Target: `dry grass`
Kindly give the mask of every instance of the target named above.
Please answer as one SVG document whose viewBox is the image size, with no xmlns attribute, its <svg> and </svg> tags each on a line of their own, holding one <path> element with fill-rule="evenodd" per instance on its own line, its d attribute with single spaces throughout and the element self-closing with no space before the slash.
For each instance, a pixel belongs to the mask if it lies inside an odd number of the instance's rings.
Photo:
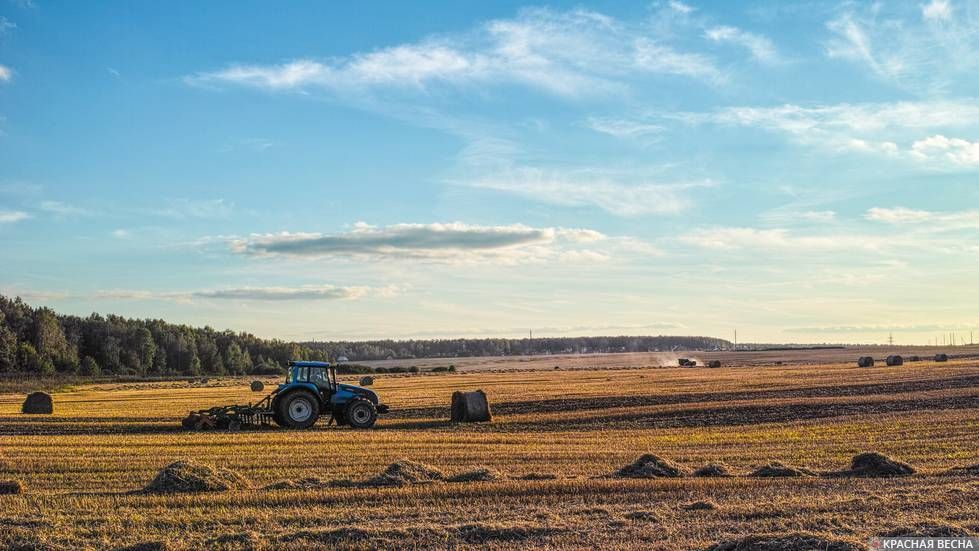
<svg viewBox="0 0 979 551">
<path fill-rule="evenodd" d="M 277 430 L 201 434 L 180 431 L 179 420 L 190 409 L 260 398 L 248 390 L 249 379 L 211 379 L 208 385 L 179 382 L 83 386 L 54 394 L 56 408 L 53 416 L 20 415 L 23 394 L 0 395 L 0 480 L 20 480 L 28 490 L 25 494 L 0 496 L 0 548 L 40 543 L 54 548 L 110 548 L 144 544 L 161 548 L 257 548 L 512 547 L 702 549 L 763 534 L 798 534 L 828 541 L 865 542 L 868 535 L 927 526 L 979 532 L 979 477 L 962 467 L 979 464 L 979 366 L 972 360 L 860 369 L 853 363 L 705 369 L 622 369 L 460 373 L 416 376 L 377 376 L 373 387 L 394 410 L 369 431 L 321 426 L 302 432 Z M 873 450 L 909 463 L 918 473 L 898 478 L 838 477 L 754 478 L 745 476 L 632 479 L 605 476 L 649 453 L 668 459 L 689 473 L 709 463 L 723 464 L 739 475 L 776 461 L 825 473 L 848 469 L 854 455 Z M 166 464 L 187 458 L 228 469 L 251 481 L 257 489 L 157 495 L 140 492 Z M 376 487 L 361 484 L 405 458 L 448 474 L 473 472 L 474 465 L 506 476 L 476 476 L 473 482 L 432 482 Z M 495 412 L 492 424 L 454 425 L 446 422 L 452 391 L 486 389 Z M 698 502 L 713 503 L 715 508 L 684 507 Z M 278 481 L 308 481 L 261 489 Z"/>
</svg>

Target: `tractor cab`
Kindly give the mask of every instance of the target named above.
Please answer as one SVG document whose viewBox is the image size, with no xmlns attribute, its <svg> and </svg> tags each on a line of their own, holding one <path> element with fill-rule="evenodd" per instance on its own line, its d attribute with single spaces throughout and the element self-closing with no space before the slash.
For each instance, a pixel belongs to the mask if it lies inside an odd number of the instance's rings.
<svg viewBox="0 0 979 551">
<path fill-rule="evenodd" d="M 336 375 L 336 369 L 334 366 L 324 362 L 291 362 L 284 386 L 296 383 L 311 383 L 321 392 L 331 394 L 337 389 L 338 385 Z"/>
<path fill-rule="evenodd" d="M 375 422 L 378 415 L 388 412 L 388 407 L 380 403 L 378 395 L 369 389 L 337 382 L 336 366 L 326 362 L 310 361 L 291 361 L 285 382 L 279 385 L 270 397 L 274 420 L 280 425 L 295 428 L 307 428 L 313 425 L 321 414 L 330 413 L 332 422 L 357 428 L 370 428 Z"/>
</svg>

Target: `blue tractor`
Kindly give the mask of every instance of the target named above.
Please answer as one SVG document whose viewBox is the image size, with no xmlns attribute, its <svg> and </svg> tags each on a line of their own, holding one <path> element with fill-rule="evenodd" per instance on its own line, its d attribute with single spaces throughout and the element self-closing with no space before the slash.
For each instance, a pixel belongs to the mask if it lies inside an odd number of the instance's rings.
<svg viewBox="0 0 979 551">
<path fill-rule="evenodd" d="M 245 426 L 265 426 L 272 422 L 285 428 L 305 429 L 314 425 L 321 415 L 331 414 L 330 424 L 345 425 L 360 429 L 370 428 L 374 425 L 379 414 L 388 413 L 388 406 L 380 403 L 378 395 L 373 391 L 357 386 L 338 383 L 335 366 L 326 362 L 304 361 L 292 361 L 286 379 L 287 380 L 256 404 L 223 406 L 192 412 L 182 421 L 185 428 L 196 430 L 218 429 L 237 430 Z"/>
</svg>

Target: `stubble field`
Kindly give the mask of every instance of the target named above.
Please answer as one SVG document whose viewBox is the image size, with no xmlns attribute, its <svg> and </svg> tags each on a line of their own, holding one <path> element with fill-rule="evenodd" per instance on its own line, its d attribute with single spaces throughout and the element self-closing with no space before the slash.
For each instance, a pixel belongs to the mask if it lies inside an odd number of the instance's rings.
<svg viewBox="0 0 979 551">
<path fill-rule="evenodd" d="M 243 379 L 82 386 L 55 393 L 55 415 L 29 416 L 18 413 L 24 395 L 0 394 L 0 479 L 22 480 L 26 493 L 0 496 L 0 546 L 47 548 L 117 548 L 142 544 L 145 549 L 379 548 L 486 547 L 707 549 L 719 542 L 760 534 L 805 534 L 861 547 L 871 535 L 928 524 L 971 533 L 979 531 L 979 473 L 951 469 L 979 464 L 979 362 L 962 358 L 946 363 L 918 362 L 899 367 L 856 368 L 849 363 L 765 365 L 711 369 L 667 369 L 610 363 L 611 367 L 377 376 L 374 388 L 393 410 L 370 431 L 326 427 L 325 420 L 309 431 L 268 430 L 196 433 L 181 431 L 178 420 L 190 409 L 258 399 Z M 252 482 L 253 488 L 224 492 L 159 495 L 141 491 L 162 467 L 181 458 L 232 469 Z M 911 463 L 919 472 L 900 478 L 807 477 L 759 478 L 743 475 L 774 460 L 824 472 L 847 469 L 852 455 L 874 450 Z M 335 480 L 366 480 L 401 459 L 425 463 L 450 475 L 483 467 L 501 474 L 496 480 L 381 487 L 328 483 Z M 738 477 L 616 478 L 606 476 L 647 452 L 669 459 L 690 471 L 712 462 L 727 463 Z M 495 416 L 492 424 L 454 425 L 447 422 L 451 392 L 480 388 L 488 392 Z M 264 489 L 269 483 L 314 476 L 326 483 L 311 489 Z"/>
</svg>

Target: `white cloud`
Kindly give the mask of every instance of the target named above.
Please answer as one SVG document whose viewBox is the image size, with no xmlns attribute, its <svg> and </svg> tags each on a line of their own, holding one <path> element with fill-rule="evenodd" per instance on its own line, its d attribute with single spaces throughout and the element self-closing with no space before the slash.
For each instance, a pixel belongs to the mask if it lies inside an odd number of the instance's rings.
<svg viewBox="0 0 979 551">
<path fill-rule="evenodd" d="M 924 225 L 921 229 L 933 232 L 950 231 L 968 229 L 979 229 L 979 210 L 940 212 L 906 208 L 902 207 L 890 208 L 875 207 L 868 210 L 865 215 L 866 220 L 896 225 Z"/>
<path fill-rule="evenodd" d="M 642 138 L 652 135 L 658 135 L 664 131 L 664 127 L 660 125 L 625 119 L 621 119 L 600 117 L 589 117 L 586 121 L 586 125 L 594 131 L 610 135 L 617 138 L 626 139 Z"/>
<path fill-rule="evenodd" d="M 710 123 L 743 126 L 754 126 L 784 132 L 804 139 L 806 135 L 842 134 L 848 138 L 855 134 L 864 135 L 871 133 L 907 129 L 970 126 L 979 115 L 979 101 L 972 99 L 956 100 L 937 100 L 931 101 L 824 105 L 820 106 L 803 106 L 792 104 L 770 107 L 753 107 L 745 106 L 731 107 L 705 113 L 662 113 L 661 117 L 677 119 L 692 124 Z"/>
<path fill-rule="evenodd" d="M 688 76 L 713 81 L 721 80 L 721 73 L 707 56 L 678 51 L 649 34 L 648 29 L 627 24 L 598 13 L 581 9 L 563 12 L 546 9 L 524 9 L 515 18 L 490 21 L 465 34 L 428 37 L 418 42 L 404 44 L 327 61 L 299 59 L 276 65 L 234 65 L 220 70 L 195 74 L 185 78 L 191 84 L 234 84 L 273 90 L 325 89 L 352 97 L 384 89 L 423 90 L 432 85 L 445 84 L 460 86 L 517 83 L 560 96 L 574 97 L 607 93 L 624 89 L 627 82 L 639 75 L 663 74 Z"/>
<path fill-rule="evenodd" d="M 0 16 L 0 37 L 4 34 L 10 29 L 17 28 L 17 25 L 5 17 Z"/>
<path fill-rule="evenodd" d="M 87 209 L 79 207 L 58 201 L 42 201 L 39 205 L 40 210 L 53 214 L 60 217 L 87 216 L 94 214 L 93 212 Z"/>
<path fill-rule="evenodd" d="M 150 211 L 155 215 L 179 219 L 191 218 L 210 219 L 227 219 L 234 210 L 234 204 L 227 202 L 223 199 L 203 200 L 194 200 L 182 198 L 167 200 L 167 206 Z"/>
<path fill-rule="evenodd" d="M 674 11 L 681 14 L 689 14 L 693 12 L 694 8 L 684 3 L 677 0 L 670 0 L 669 7 Z"/>
<path fill-rule="evenodd" d="M 456 222 L 427 224 L 399 224 L 383 227 L 359 223 L 350 231 L 336 234 L 300 233 L 254 234 L 246 238 L 233 238 L 228 241 L 232 252 L 252 256 L 277 256 L 299 258 L 346 258 L 370 260 L 384 259 L 393 260 L 402 259 L 452 263 L 467 262 L 491 262 L 509 263 L 541 261 L 551 259 L 582 244 L 605 240 L 606 236 L 593 230 L 560 228 L 534 228 L 522 225 L 496 226 L 478 226 Z"/>
<path fill-rule="evenodd" d="M 936 135 L 917 141 L 912 144 L 911 150 L 913 155 L 922 160 L 944 159 L 957 165 L 970 166 L 979 166 L 979 143 L 957 138 L 948 138 L 942 135 Z"/>
<path fill-rule="evenodd" d="M 249 300 L 268 301 L 301 300 L 335 300 L 339 299 L 354 300 L 365 297 L 373 291 L 368 287 L 340 287 L 329 285 L 320 285 L 318 286 L 283 287 L 247 287 L 202 291 L 194 292 L 192 297 L 208 299 Z"/>
<path fill-rule="evenodd" d="M 806 211 L 802 211 L 779 209 L 774 209 L 762 214 L 761 218 L 769 222 L 775 222 L 785 224 L 796 222 L 804 222 L 825 224 L 834 222 L 836 219 L 836 212 L 831 210 L 824 210 L 818 211 L 812 210 Z"/>
<path fill-rule="evenodd" d="M 626 184 L 600 171 L 551 171 L 527 168 L 515 168 L 497 172 L 468 181 L 467 185 L 478 188 L 495 190 L 558 206 L 579 207 L 595 207 L 615 215 L 627 217 L 656 214 L 675 214 L 688 209 L 692 204 L 686 193 L 693 188 L 713 186 L 710 181 L 671 184 L 651 183 Z"/>
<path fill-rule="evenodd" d="M 27 213 L 22 211 L 18 211 L 0 210 L 0 224 L 5 223 L 13 223 L 28 219 L 31 216 Z"/>
<path fill-rule="evenodd" d="M 938 21 L 946 21 L 952 18 L 952 8 L 950 2 L 947 0 L 932 0 L 927 4 L 921 6 L 922 17 L 927 20 Z"/>
<path fill-rule="evenodd" d="M 810 234 L 799 235 L 784 229 L 762 229 L 743 227 L 698 228 L 680 237 L 681 242 L 708 249 L 749 249 L 793 251 L 802 253 L 816 251 L 861 250 L 875 250 L 881 247 L 882 243 L 879 239 L 849 234 L 820 235 Z"/>
<path fill-rule="evenodd" d="M 882 208 L 876 207 L 868 210 L 864 218 L 873 221 L 890 223 L 917 222 L 922 222 L 932 218 L 933 214 L 927 211 L 911 209 L 901 207 L 897 208 Z"/>
<path fill-rule="evenodd" d="M 12 78 L 12 70 L 8 67 L 4 65 L 0 64 L 0 82 L 9 82 Z"/>
<path fill-rule="evenodd" d="M 778 61 L 779 57 L 774 45 L 771 40 L 766 37 L 749 32 L 730 26 L 717 26 L 709 29 L 705 32 L 705 37 L 714 42 L 726 42 L 738 45 L 748 49 L 754 58 L 763 62 L 770 63 Z"/>
<path fill-rule="evenodd" d="M 961 82 L 969 82 L 979 64 L 979 28 L 974 18 L 955 18 L 950 3 L 946 0 L 933 0 L 928 4 L 920 7 L 920 14 L 911 3 L 857 3 L 845 4 L 845 11 L 826 25 L 831 35 L 826 45 L 827 57 L 846 60 L 867 67 L 877 77 L 918 95 L 943 92 Z"/>
<path fill-rule="evenodd" d="M 711 112 L 682 112 L 657 114 L 658 118 L 678 120 L 691 125 L 707 124 L 754 127 L 784 134 L 797 143 L 817 146 L 838 152 L 851 152 L 919 160 L 943 161 L 965 166 L 979 165 L 979 144 L 938 134 L 926 139 L 919 139 L 923 130 L 972 128 L 979 117 L 979 100 L 965 98 L 956 100 L 802 106 L 791 104 L 772 107 L 754 107 L 742 106 L 730 107 Z"/>
<path fill-rule="evenodd" d="M 309 300 L 356 300 L 370 296 L 385 297 L 395 296 L 401 290 L 396 286 L 372 287 L 364 286 L 304 285 L 295 287 L 276 286 L 262 287 L 239 287 L 194 291 L 163 292 L 144 290 L 120 289 L 98 291 L 91 296 L 97 300 L 169 300 L 185 302 L 196 299 L 215 300 L 272 301 Z"/>
</svg>

